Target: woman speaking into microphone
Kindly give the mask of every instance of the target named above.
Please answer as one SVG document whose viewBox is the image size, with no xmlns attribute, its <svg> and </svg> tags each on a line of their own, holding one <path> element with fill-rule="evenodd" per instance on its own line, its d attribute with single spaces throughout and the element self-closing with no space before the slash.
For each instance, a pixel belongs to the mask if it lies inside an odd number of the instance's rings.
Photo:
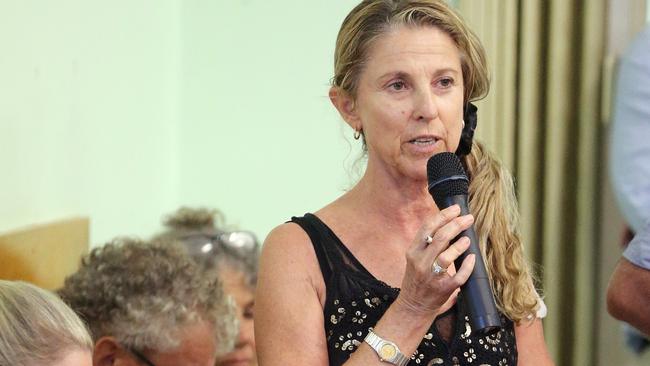
<svg viewBox="0 0 650 366">
<path fill-rule="evenodd" d="M 330 99 L 367 154 L 367 166 L 361 181 L 335 201 L 313 213 L 305 214 L 275 228 L 268 236 L 263 249 L 258 280 L 255 328 L 259 361 L 262 366 L 345 365 L 552 365 L 544 340 L 541 319 L 545 308 L 535 289 L 517 229 L 517 211 L 511 177 L 483 146 L 472 139 L 476 121 L 475 108 L 469 103 L 486 95 L 489 87 L 484 47 L 460 17 L 443 0 L 366 0 L 357 5 L 345 19 L 338 34 Z M 470 239 L 459 234 L 474 226 L 502 326 L 490 333 L 473 331 L 466 306 L 459 299 L 460 288 L 472 274 L 477 258 L 473 253 L 453 264 L 470 247 Z M 442 151 L 456 153 L 467 171 L 472 215 L 462 215 L 459 205 L 440 210 L 427 190 L 427 160 Z"/>
</svg>

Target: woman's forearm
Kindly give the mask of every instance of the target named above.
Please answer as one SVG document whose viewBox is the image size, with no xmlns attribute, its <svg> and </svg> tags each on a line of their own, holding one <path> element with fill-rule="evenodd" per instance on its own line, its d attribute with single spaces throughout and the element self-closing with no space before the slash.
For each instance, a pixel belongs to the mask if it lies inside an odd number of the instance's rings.
<svg viewBox="0 0 650 366">
<path fill-rule="evenodd" d="M 396 344 L 403 355 L 409 359 L 413 355 L 435 318 L 436 314 L 418 312 L 399 298 L 391 305 L 373 328 L 373 332 L 385 340 L 390 341 Z M 386 362 L 381 362 L 378 354 L 365 342 L 363 342 L 344 365 L 346 366 L 369 365 L 385 366 Z"/>
</svg>

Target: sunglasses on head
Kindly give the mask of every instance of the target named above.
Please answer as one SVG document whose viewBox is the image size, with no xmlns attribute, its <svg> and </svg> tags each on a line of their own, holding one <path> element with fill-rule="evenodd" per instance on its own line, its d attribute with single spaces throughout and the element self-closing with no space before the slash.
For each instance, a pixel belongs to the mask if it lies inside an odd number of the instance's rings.
<svg viewBox="0 0 650 366">
<path fill-rule="evenodd" d="M 221 249 L 231 252 L 243 257 L 248 256 L 256 252 L 258 248 L 258 242 L 256 237 L 252 232 L 246 231 L 233 231 L 231 232 L 223 232 L 211 233 L 199 232 L 183 235 L 178 238 L 196 254 L 203 254 L 208 255 L 212 253 L 216 253 Z"/>
</svg>

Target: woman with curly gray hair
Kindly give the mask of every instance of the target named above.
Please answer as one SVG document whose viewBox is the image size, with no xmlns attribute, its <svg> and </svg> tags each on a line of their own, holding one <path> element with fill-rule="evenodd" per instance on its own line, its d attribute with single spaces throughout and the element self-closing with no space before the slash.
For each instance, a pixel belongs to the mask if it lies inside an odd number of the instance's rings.
<svg viewBox="0 0 650 366">
<path fill-rule="evenodd" d="M 227 351 L 232 347 L 237 326 L 231 302 L 224 294 L 220 283 L 215 276 L 208 276 L 192 261 L 178 244 L 161 242 L 151 243 L 128 239 L 118 239 L 94 250 L 82 260 L 81 268 L 66 280 L 59 294 L 88 323 L 95 345 L 93 360 L 95 366 L 114 365 L 136 365 L 159 366 L 176 365 L 213 366 L 217 355 Z"/>
<path fill-rule="evenodd" d="M 0 280 L 0 366 L 36 366 L 40 365 L 61 366 L 90 366 L 93 345 L 87 330 L 85 326 L 78 316 L 54 294 L 25 282 Z"/>
<path fill-rule="evenodd" d="M 233 351 L 218 358 L 216 366 L 257 366 L 253 321 L 254 293 L 256 282 L 258 255 L 259 246 L 256 238 L 251 232 L 232 230 L 225 227 L 223 215 L 217 211 L 203 208 L 194 208 L 182 207 L 165 219 L 164 223 L 168 230 L 157 237 L 177 240 L 183 243 L 191 256 L 209 272 L 217 275 L 223 283 L 225 292 L 233 297 L 236 303 L 239 323 L 239 334 Z"/>
</svg>

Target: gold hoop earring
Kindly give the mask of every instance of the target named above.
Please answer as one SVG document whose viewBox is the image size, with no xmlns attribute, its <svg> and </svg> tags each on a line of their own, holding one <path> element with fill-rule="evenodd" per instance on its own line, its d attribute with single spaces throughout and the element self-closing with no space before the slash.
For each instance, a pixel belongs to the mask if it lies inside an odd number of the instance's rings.
<svg viewBox="0 0 650 366">
<path fill-rule="evenodd" d="M 361 136 L 361 130 L 355 130 L 354 134 L 353 136 L 355 140 L 359 140 Z"/>
</svg>

